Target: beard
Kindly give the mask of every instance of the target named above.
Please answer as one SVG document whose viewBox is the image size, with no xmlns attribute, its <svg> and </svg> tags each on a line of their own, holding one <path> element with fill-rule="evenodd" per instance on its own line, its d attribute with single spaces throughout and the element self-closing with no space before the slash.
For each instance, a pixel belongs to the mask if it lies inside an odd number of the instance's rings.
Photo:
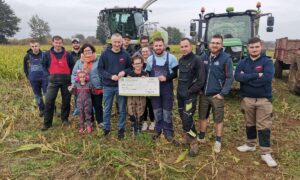
<svg viewBox="0 0 300 180">
<path fill-rule="evenodd" d="M 158 50 L 154 51 L 156 55 L 162 55 L 164 51 L 162 50 Z"/>
</svg>

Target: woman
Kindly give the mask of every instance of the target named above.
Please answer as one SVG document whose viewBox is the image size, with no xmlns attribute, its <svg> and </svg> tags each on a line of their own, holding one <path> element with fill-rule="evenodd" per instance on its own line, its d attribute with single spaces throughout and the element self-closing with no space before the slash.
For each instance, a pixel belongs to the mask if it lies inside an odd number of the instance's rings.
<svg viewBox="0 0 300 180">
<path fill-rule="evenodd" d="M 99 59 L 97 58 L 96 57 L 95 51 L 96 51 L 94 46 L 88 43 L 87 43 L 82 46 L 80 50 L 81 54 L 81 57 L 79 61 L 77 61 L 73 69 L 72 74 L 72 84 L 74 84 L 77 71 L 82 70 L 87 71 L 89 75 L 90 81 L 92 83 L 95 94 L 92 94 L 92 104 L 93 108 L 96 118 L 96 120 L 99 126 L 103 126 L 103 109 L 102 105 L 103 93 L 102 87 L 103 88 L 101 75 L 100 74 L 98 70 L 98 63 Z M 94 121 L 94 116 L 92 116 L 92 121 Z"/>
<path fill-rule="evenodd" d="M 155 126 L 154 115 L 152 106 L 151 101 L 149 97 L 147 97 L 146 100 L 146 105 L 142 120 L 144 121 L 142 125 L 142 131 L 146 131 L 149 127 L 149 130 L 154 131 Z M 144 68 L 145 70 L 148 57 L 152 54 L 152 52 L 149 46 L 148 46 L 141 48 L 141 52 L 144 60 L 143 70 Z M 148 114 L 151 122 L 149 126 L 148 128 L 147 118 Z"/>
</svg>

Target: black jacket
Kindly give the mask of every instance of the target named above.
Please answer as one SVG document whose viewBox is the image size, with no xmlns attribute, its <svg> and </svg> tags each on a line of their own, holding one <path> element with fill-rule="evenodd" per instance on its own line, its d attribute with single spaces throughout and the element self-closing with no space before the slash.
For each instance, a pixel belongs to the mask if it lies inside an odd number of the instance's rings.
<svg viewBox="0 0 300 180">
<path fill-rule="evenodd" d="M 177 94 L 181 97 L 187 98 L 191 96 L 192 95 L 196 95 L 200 92 L 203 87 L 204 86 L 206 77 L 205 72 L 205 68 L 203 62 L 199 59 L 201 58 L 192 52 L 185 56 L 182 56 L 179 60 L 179 66 L 178 64 L 179 74 L 178 81 Z"/>
</svg>

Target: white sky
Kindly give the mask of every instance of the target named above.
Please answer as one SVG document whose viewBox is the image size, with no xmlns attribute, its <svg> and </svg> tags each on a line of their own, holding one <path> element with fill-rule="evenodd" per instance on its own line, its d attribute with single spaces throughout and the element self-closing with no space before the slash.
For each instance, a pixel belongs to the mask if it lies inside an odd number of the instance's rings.
<svg viewBox="0 0 300 180">
<path fill-rule="evenodd" d="M 29 37 L 30 30 L 28 22 L 32 15 L 37 14 L 44 20 L 48 22 L 50 26 L 52 35 L 59 35 L 68 38 L 76 34 L 82 34 L 86 36 L 95 36 L 97 21 L 97 17 L 101 9 L 117 6 L 127 7 L 132 6 L 140 7 L 146 0 L 5 0 L 10 6 L 21 20 L 20 26 L 21 30 L 16 34 L 14 38 L 24 38 Z M 256 4 L 257 0 L 159 0 L 148 8 L 153 11 L 149 15 L 149 20 L 155 22 L 159 22 L 162 27 L 170 26 L 179 28 L 183 32 L 188 35 L 190 19 L 197 18 L 201 7 L 204 6 L 207 12 L 224 13 L 226 8 L 230 6 L 234 7 L 235 11 L 244 11 L 248 9 L 256 9 Z M 280 37 L 288 37 L 292 39 L 300 38 L 300 11 L 298 7 L 299 0 L 260 0 L 262 5 L 261 9 L 263 13 L 271 12 L 275 18 L 274 33 L 266 33 L 266 18 L 261 19 L 260 34 L 261 38 L 265 40 L 274 40 Z"/>
</svg>

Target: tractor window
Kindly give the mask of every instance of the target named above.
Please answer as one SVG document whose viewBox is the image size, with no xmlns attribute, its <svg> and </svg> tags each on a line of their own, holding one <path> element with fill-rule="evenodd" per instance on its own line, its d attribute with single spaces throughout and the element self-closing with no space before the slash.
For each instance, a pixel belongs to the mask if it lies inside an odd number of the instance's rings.
<svg viewBox="0 0 300 180">
<path fill-rule="evenodd" d="M 142 13 L 138 12 L 137 11 L 134 15 L 135 23 L 136 21 L 136 26 L 138 27 L 142 25 L 144 21 Z"/>
<path fill-rule="evenodd" d="M 130 34 L 134 39 L 137 35 L 136 24 L 134 15 L 132 13 L 124 12 L 114 12 L 110 14 L 110 16 L 109 25 L 112 33 L 118 32 L 119 33 L 123 35 L 128 34 Z"/>
<path fill-rule="evenodd" d="M 223 17 L 213 17 L 208 21 L 207 30 L 208 40 L 210 40 L 212 36 L 216 34 L 220 34 L 225 38 L 237 38 L 241 39 L 242 42 L 247 42 L 248 40 L 251 36 L 251 21 L 250 16 L 246 15 L 242 15 L 244 16 L 235 16 L 227 17 L 229 16 Z"/>
</svg>

